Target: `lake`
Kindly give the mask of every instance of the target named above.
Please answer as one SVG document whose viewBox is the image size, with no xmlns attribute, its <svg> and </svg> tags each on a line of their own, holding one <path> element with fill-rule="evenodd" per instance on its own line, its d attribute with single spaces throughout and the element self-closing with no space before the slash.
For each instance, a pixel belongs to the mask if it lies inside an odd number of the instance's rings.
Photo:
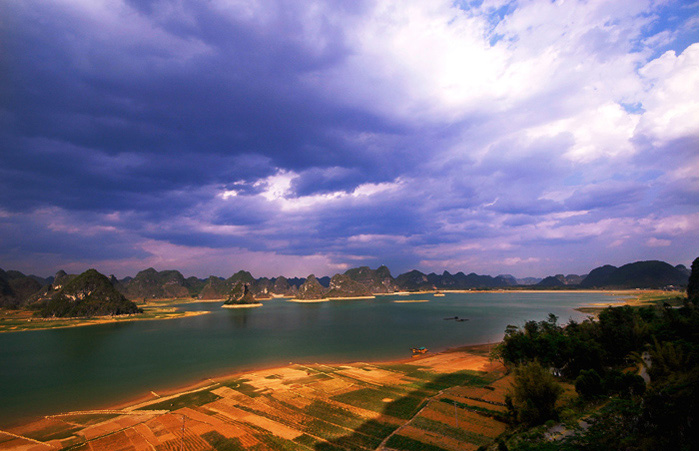
<svg viewBox="0 0 699 451">
<path fill-rule="evenodd" d="M 84 327 L 0 334 L 0 425 L 8 425 L 33 417 L 67 411 L 99 408 L 148 393 L 184 385 L 223 374 L 289 363 L 339 362 L 395 359 L 409 357 L 411 347 L 427 346 L 433 352 L 456 346 L 500 341 L 508 324 L 522 325 L 527 320 L 544 320 L 550 312 L 560 317 L 559 322 L 584 319 L 587 315 L 574 311 L 577 306 L 597 302 L 612 303 L 618 300 L 602 293 L 485 292 L 481 293 L 447 293 L 443 298 L 427 294 L 378 296 L 369 300 L 341 300 L 318 303 L 294 303 L 279 299 L 264 301 L 263 307 L 244 309 L 222 309 L 219 303 L 193 303 L 180 306 L 185 310 L 211 310 L 211 314 L 171 320 L 127 322 Z M 392 301 L 428 299 L 427 303 L 396 303 Z M 466 322 L 446 321 L 444 317 L 470 318 Z"/>
</svg>

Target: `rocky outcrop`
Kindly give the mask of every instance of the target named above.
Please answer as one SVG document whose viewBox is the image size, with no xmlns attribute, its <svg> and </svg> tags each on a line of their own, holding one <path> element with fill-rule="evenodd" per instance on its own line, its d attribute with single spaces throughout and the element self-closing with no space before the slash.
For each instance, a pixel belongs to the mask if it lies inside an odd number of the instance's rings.
<svg viewBox="0 0 699 451">
<path fill-rule="evenodd" d="M 229 293 L 224 305 L 233 305 L 252 304 L 256 303 L 255 299 L 251 290 L 250 289 L 250 285 L 241 281 L 238 281 Z"/>
<path fill-rule="evenodd" d="M 509 286 L 514 286 L 518 284 L 517 280 L 513 275 L 509 274 L 501 274 L 495 277 L 495 279 L 499 281 L 504 285 Z"/>
<path fill-rule="evenodd" d="M 204 300 L 218 299 L 222 299 L 226 297 L 231 288 L 229 284 L 223 279 L 212 275 L 207 280 L 204 286 L 198 294 L 198 298 Z"/>
<path fill-rule="evenodd" d="M 324 298 L 325 290 L 313 274 L 312 274 L 307 277 L 305 282 L 301 285 L 299 289 L 296 298 L 304 300 L 315 300 Z"/>
<path fill-rule="evenodd" d="M 190 287 L 181 273 L 176 270 L 166 270 L 158 272 L 153 268 L 149 268 L 141 271 L 135 277 L 124 284 L 125 286 L 124 293 L 128 299 L 142 299 L 175 298 L 190 297 L 196 291 L 195 287 Z"/>
<path fill-rule="evenodd" d="M 408 291 L 431 290 L 437 289 L 442 290 L 462 290 L 478 288 L 496 288 L 512 286 L 515 279 L 511 276 L 502 276 L 494 277 L 487 275 L 479 275 L 475 273 L 464 274 L 463 272 L 458 272 L 454 275 L 445 270 L 442 274 L 431 273 L 426 275 L 419 271 L 415 270 L 400 275 L 395 279 L 400 289 Z"/>
<path fill-rule="evenodd" d="M 425 274 L 417 270 L 413 270 L 400 275 L 396 279 L 396 281 L 401 290 L 411 291 L 435 289 L 434 285 L 430 282 Z"/>
<path fill-rule="evenodd" d="M 77 275 L 71 275 L 67 274 L 64 270 L 59 270 L 55 275 L 52 284 L 51 288 L 55 291 L 59 290 L 68 282 Z"/>
<path fill-rule="evenodd" d="M 332 298 L 355 297 L 371 296 L 372 293 L 367 286 L 352 279 L 347 274 L 337 274 L 331 278 L 329 285 L 329 290 L 325 293 L 325 297 Z"/>
<path fill-rule="evenodd" d="M 561 287 L 565 286 L 564 282 L 558 277 L 554 276 L 548 276 L 538 283 L 536 286 L 537 287 L 552 288 Z"/>
<path fill-rule="evenodd" d="M 298 292 L 298 288 L 294 285 L 290 285 L 287 279 L 283 276 L 280 276 L 275 279 L 272 289 L 273 293 L 278 295 L 289 296 L 294 295 Z"/>
<path fill-rule="evenodd" d="M 254 284 L 251 285 L 251 289 L 255 298 L 260 299 L 271 299 L 272 295 L 273 283 L 268 277 L 263 277 L 256 280 Z"/>
<path fill-rule="evenodd" d="M 13 309 L 18 308 L 25 304 L 31 297 L 42 289 L 42 284 L 39 282 L 40 278 L 33 276 L 27 276 L 20 272 L 11 270 L 6 272 L 0 269 L 0 308 L 8 308 Z"/>
<path fill-rule="evenodd" d="M 53 293 L 50 298 L 38 301 L 35 307 L 40 315 L 44 317 L 78 317 L 132 314 L 141 312 L 137 305 L 127 299 L 123 294 L 116 290 L 109 279 L 94 269 L 90 269 L 62 285 L 59 284 L 60 288 Z"/>
<path fill-rule="evenodd" d="M 372 293 L 392 293 L 399 290 L 398 285 L 387 267 L 382 265 L 375 270 L 373 270 L 366 266 L 351 269 L 343 273 L 350 278 L 350 279 L 363 285 Z M 332 279 L 330 283 L 332 286 Z"/>
</svg>

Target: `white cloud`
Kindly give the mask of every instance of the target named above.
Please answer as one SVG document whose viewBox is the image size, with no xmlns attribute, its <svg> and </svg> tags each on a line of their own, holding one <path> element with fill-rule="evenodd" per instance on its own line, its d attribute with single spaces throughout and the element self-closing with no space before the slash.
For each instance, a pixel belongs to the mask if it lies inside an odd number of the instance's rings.
<svg viewBox="0 0 699 451">
<path fill-rule="evenodd" d="M 650 247 L 664 247 L 669 246 L 673 243 L 669 240 L 664 239 L 660 239 L 653 237 L 652 237 L 647 240 L 646 245 Z"/>
<path fill-rule="evenodd" d="M 642 67 L 639 71 L 647 85 L 647 90 L 644 94 L 642 103 L 645 110 L 639 125 L 639 132 L 648 136 L 659 145 L 666 141 L 687 136 L 699 136 L 699 43 L 695 43 L 686 48 L 680 55 L 676 55 L 674 51 L 669 51 Z"/>
<path fill-rule="evenodd" d="M 405 183 L 399 178 L 391 182 L 373 183 L 365 183 L 357 185 L 351 192 L 342 190 L 326 193 L 296 196 L 292 189 L 293 180 L 300 176 L 293 171 L 278 170 L 275 174 L 254 182 L 253 186 L 260 189 L 259 196 L 272 203 L 277 203 L 282 211 L 289 212 L 325 206 L 342 201 L 346 202 L 359 201 L 398 190 Z M 242 196 L 238 190 L 224 190 L 215 195 L 225 200 Z"/>
<path fill-rule="evenodd" d="M 641 116 L 635 114 L 628 114 L 618 103 L 608 102 L 597 107 L 585 110 L 573 117 L 553 121 L 527 130 L 530 139 L 536 139 L 545 136 L 552 137 L 562 133 L 568 133 L 573 135 L 575 144 L 564 154 L 569 159 L 578 162 L 586 162 L 602 157 L 607 158 L 633 152 L 633 145 L 630 141 Z"/>
</svg>

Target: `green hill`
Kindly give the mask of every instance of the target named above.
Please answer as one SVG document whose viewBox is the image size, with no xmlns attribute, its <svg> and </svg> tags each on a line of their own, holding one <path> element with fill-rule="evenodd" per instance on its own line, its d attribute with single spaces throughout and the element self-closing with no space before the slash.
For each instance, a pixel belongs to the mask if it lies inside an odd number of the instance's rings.
<svg viewBox="0 0 699 451">
<path fill-rule="evenodd" d="M 351 279 L 347 274 L 337 274 L 332 277 L 329 286 L 329 290 L 325 293 L 325 297 L 331 298 L 348 297 L 371 296 L 372 292 L 366 285 Z"/>
<path fill-rule="evenodd" d="M 39 301 L 35 306 L 38 310 L 39 315 L 45 317 L 80 317 L 133 314 L 143 312 L 135 304 L 127 299 L 116 290 L 108 278 L 94 269 L 90 269 L 71 280 L 63 286 L 47 300 Z"/>
<path fill-rule="evenodd" d="M 624 265 L 618 268 L 610 265 L 606 265 L 595 269 L 581 282 L 580 286 L 586 288 L 662 288 L 668 286 L 674 286 L 678 287 L 687 285 L 688 279 L 687 273 L 665 262 L 652 260 L 654 261 L 640 261 Z"/>
<path fill-rule="evenodd" d="M 250 288 L 249 284 L 245 283 L 239 280 L 234 286 L 228 295 L 224 305 L 247 304 L 252 304 L 256 302 L 254 298 L 253 294 Z"/>
<path fill-rule="evenodd" d="M 387 267 L 382 265 L 375 270 L 371 270 L 368 266 L 364 266 L 347 270 L 344 274 L 350 278 L 350 279 L 363 285 L 372 293 L 391 293 L 399 290 L 398 285 Z"/>
<path fill-rule="evenodd" d="M 28 299 L 42 288 L 42 284 L 36 276 L 27 276 L 20 272 L 11 270 L 6 272 L 0 268 L 0 308 L 10 308 L 12 309 L 19 308 L 26 303 Z"/>
<path fill-rule="evenodd" d="M 125 294 L 127 298 L 132 299 L 174 298 L 183 297 L 189 297 L 194 293 L 191 293 L 186 280 L 180 272 L 175 270 L 167 270 L 158 272 L 153 268 L 149 268 L 141 271 L 125 285 Z"/>
<path fill-rule="evenodd" d="M 311 300 L 320 299 L 324 298 L 325 290 L 313 274 L 312 274 L 307 277 L 305 282 L 301 285 L 298 291 L 297 297 L 298 299 Z"/>
</svg>

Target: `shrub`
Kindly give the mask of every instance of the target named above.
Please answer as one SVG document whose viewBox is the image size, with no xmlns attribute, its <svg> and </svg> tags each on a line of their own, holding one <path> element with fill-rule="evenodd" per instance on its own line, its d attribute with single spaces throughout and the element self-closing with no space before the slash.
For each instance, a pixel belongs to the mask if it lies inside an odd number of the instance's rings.
<svg viewBox="0 0 699 451">
<path fill-rule="evenodd" d="M 582 397 L 586 399 L 591 399 L 603 395 L 605 391 L 602 383 L 602 379 L 594 369 L 582 370 L 575 381 L 575 388 L 577 393 Z"/>
<path fill-rule="evenodd" d="M 515 373 L 511 396 L 511 405 L 517 421 L 531 425 L 540 424 L 548 420 L 557 418 L 555 404 L 564 390 L 551 373 L 535 361 L 515 369 Z"/>
</svg>

